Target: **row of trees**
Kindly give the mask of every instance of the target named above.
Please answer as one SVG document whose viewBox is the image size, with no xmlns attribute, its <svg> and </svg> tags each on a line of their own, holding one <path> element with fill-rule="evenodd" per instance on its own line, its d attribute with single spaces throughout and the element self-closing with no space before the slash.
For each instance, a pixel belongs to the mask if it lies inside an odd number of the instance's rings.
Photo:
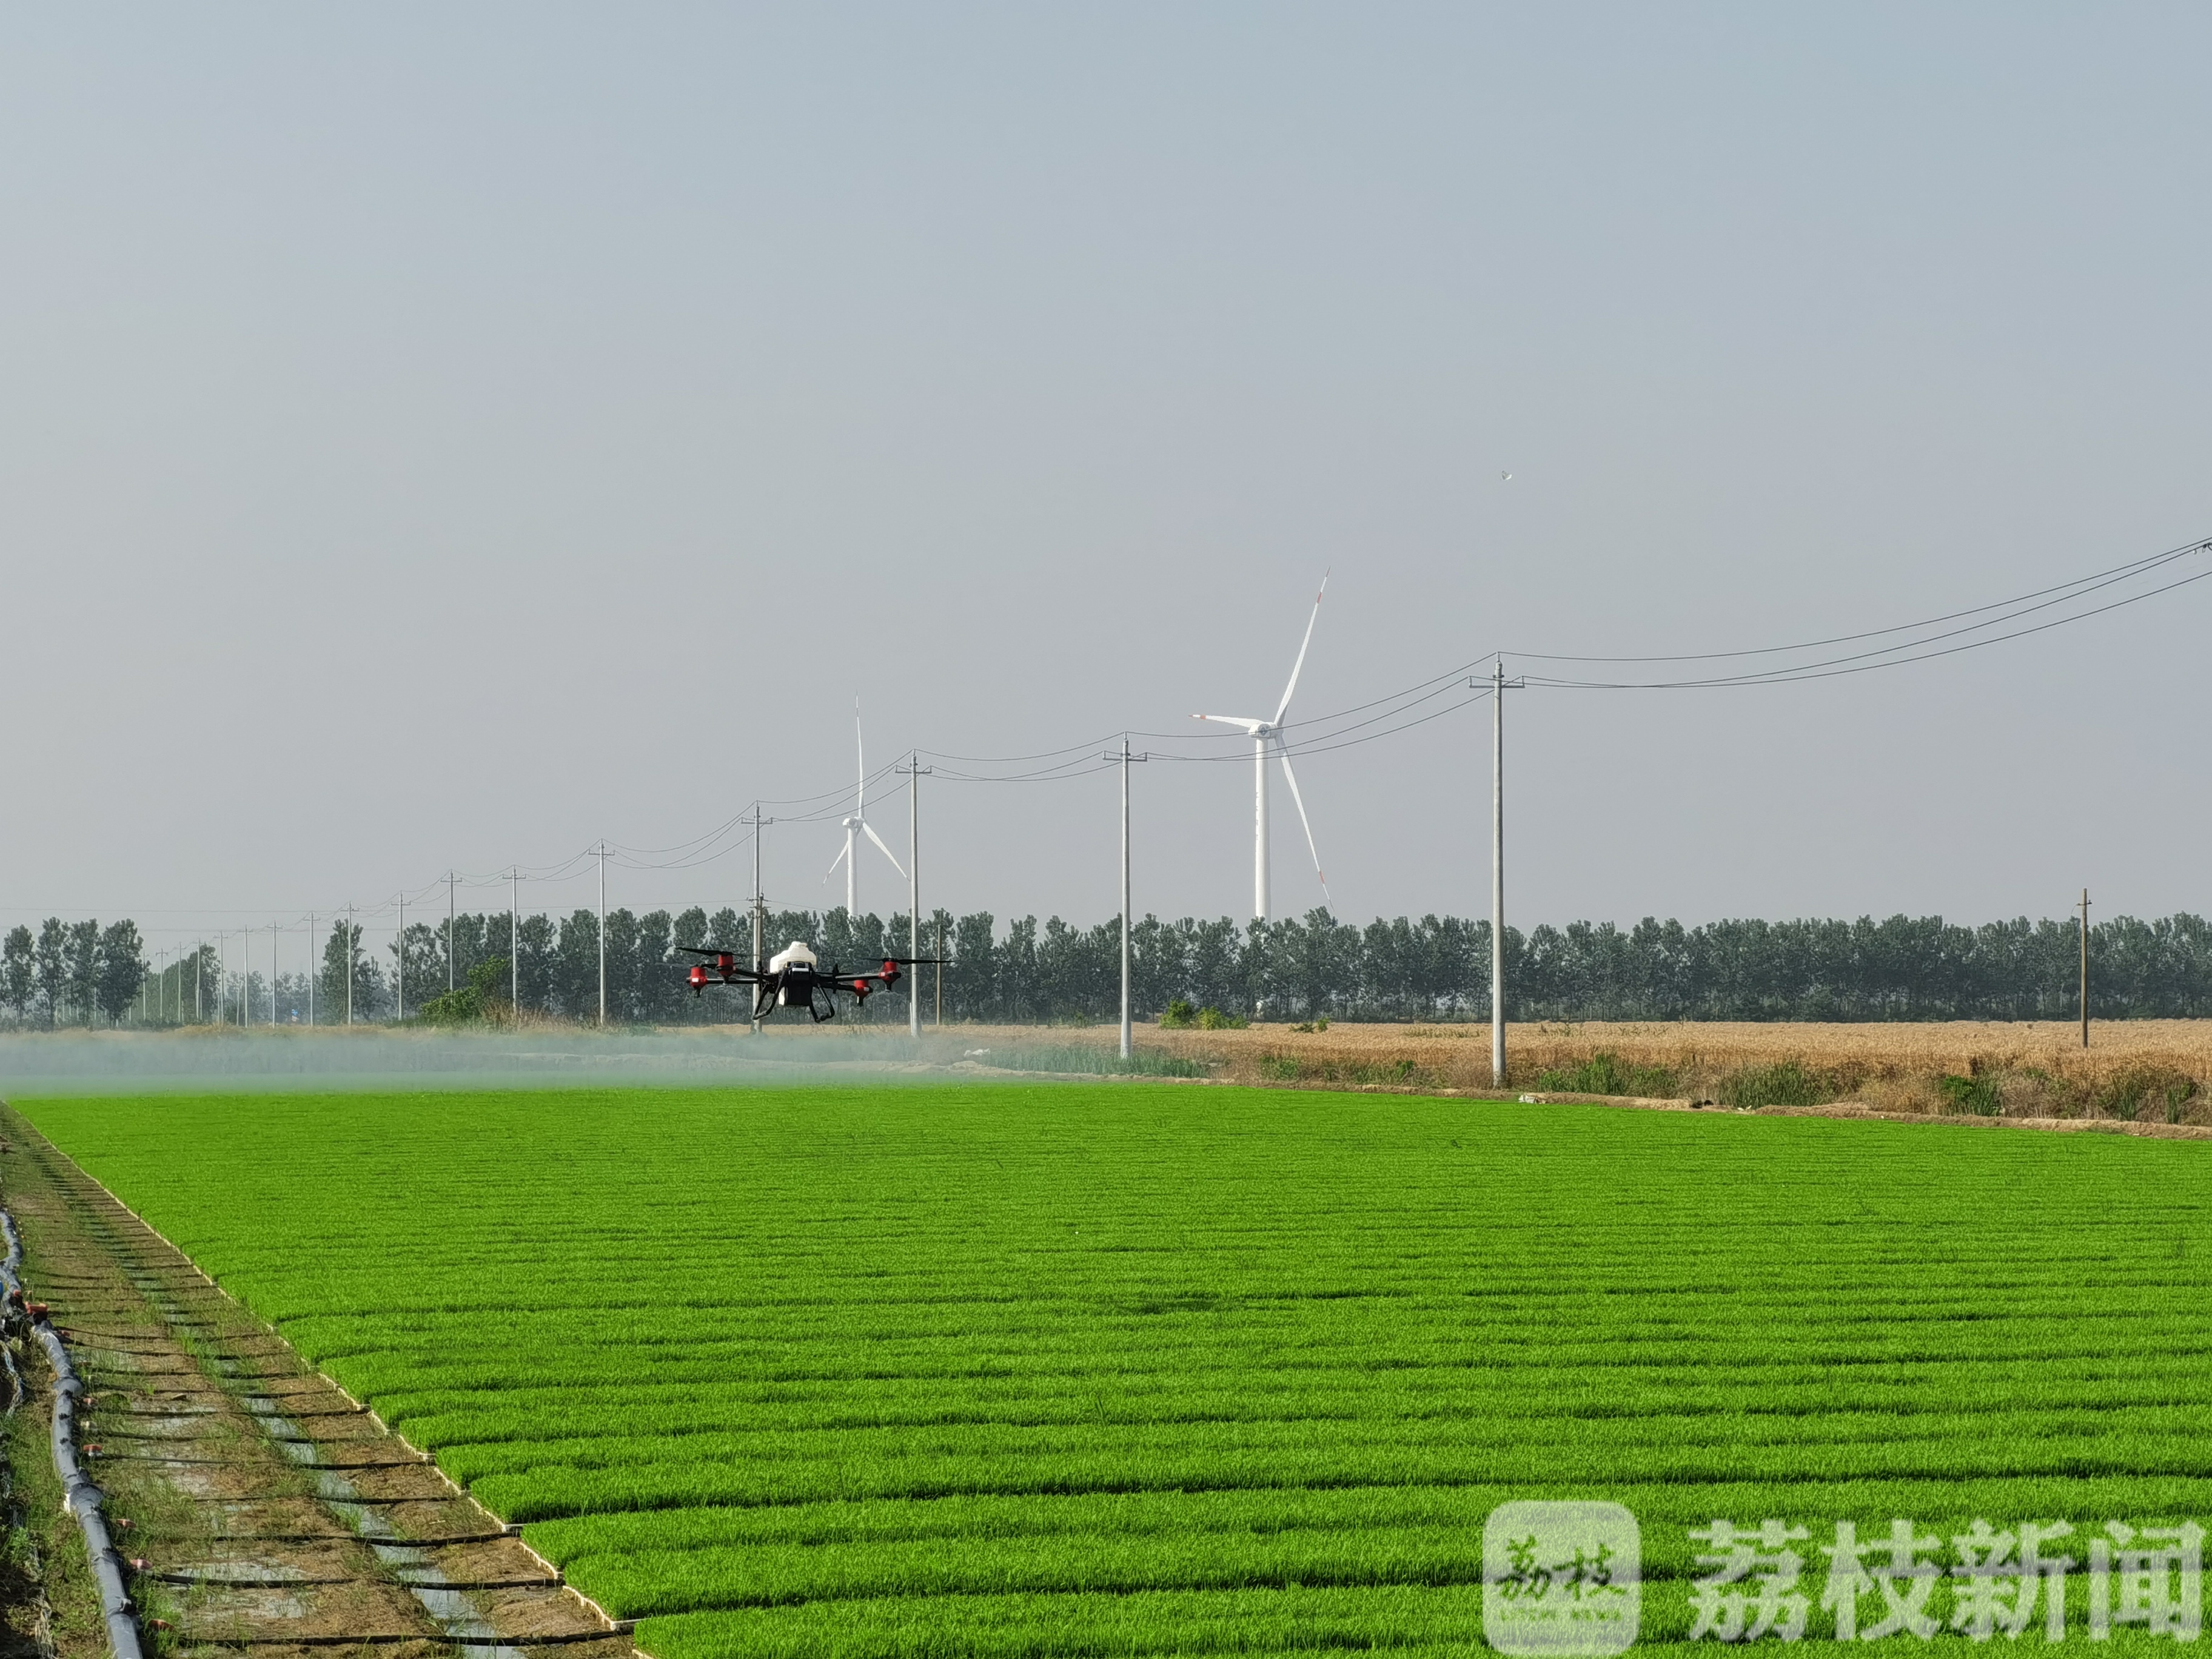
<svg viewBox="0 0 2212 1659">
<path fill-rule="evenodd" d="M 0 1002 L 20 1024 L 37 1019 L 45 1024 L 115 1023 L 139 999 L 147 973 L 143 944 L 135 923 L 126 920 L 105 927 L 90 919 L 68 923 L 49 917 L 34 934 L 27 926 L 17 926 L 0 939 Z"/>
<path fill-rule="evenodd" d="M 1510 1012 L 1514 1018 L 1846 1020 L 2069 1018 L 2077 1011 L 2078 935 L 2071 921 L 2019 920 L 1974 927 L 1900 915 L 1884 921 L 1723 921 L 1695 927 L 1649 919 L 1626 931 L 1608 923 L 1506 931 Z M 407 1017 L 494 957 L 510 963 L 503 984 L 524 1009 L 590 1021 L 600 1013 L 602 954 L 597 915 L 580 909 L 567 918 L 474 915 L 438 925 L 414 925 L 380 953 L 368 951 L 358 925 L 334 924 L 313 975 L 224 975 L 211 947 L 187 956 L 150 981 L 134 924 L 60 923 L 14 929 L 0 955 L 0 1001 L 21 1024 L 182 1023 L 192 1018 L 329 1024 Z M 1319 910 L 1279 922 L 1142 919 L 1133 930 L 1133 998 L 1139 1018 L 1153 1018 L 1175 999 L 1272 1018 L 1449 1019 L 1487 1014 L 1491 933 L 1487 922 L 1435 915 L 1352 926 Z M 1112 1019 L 1119 1011 L 1119 922 L 1090 927 L 939 911 L 924 922 L 921 953 L 950 959 L 911 978 L 929 1016 L 993 1022 Z M 714 1023 L 744 1016 L 742 994 L 690 995 L 679 944 L 750 952 L 750 917 L 727 909 L 609 913 L 605 945 L 605 1012 L 616 1024 Z M 2092 1012 L 2101 1018 L 2212 1016 L 2212 924 L 2180 914 L 2155 922 L 2121 917 L 2091 929 Z M 771 913 L 765 933 L 769 952 L 801 939 L 830 963 L 860 968 L 907 951 L 904 918 L 853 917 L 840 909 Z M 872 998 L 862 1018 L 905 1020 L 903 994 Z"/>
</svg>

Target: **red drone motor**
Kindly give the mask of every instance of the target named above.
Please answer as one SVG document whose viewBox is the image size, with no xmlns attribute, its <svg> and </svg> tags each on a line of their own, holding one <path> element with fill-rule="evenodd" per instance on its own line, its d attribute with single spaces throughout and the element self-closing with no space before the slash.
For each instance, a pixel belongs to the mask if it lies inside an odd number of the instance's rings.
<svg viewBox="0 0 2212 1659">
<path fill-rule="evenodd" d="M 728 977 L 735 968 L 736 961 L 733 953 L 720 952 L 713 957 L 711 968 L 708 963 L 695 963 L 689 970 L 687 979 L 696 995 L 702 994 L 709 984 L 730 982 Z"/>
</svg>

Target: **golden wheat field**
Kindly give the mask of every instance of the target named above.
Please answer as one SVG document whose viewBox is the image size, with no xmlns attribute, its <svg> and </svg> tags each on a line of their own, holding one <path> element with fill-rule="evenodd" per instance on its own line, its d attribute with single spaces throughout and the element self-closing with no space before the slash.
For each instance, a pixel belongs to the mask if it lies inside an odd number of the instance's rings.
<svg viewBox="0 0 2212 1659">
<path fill-rule="evenodd" d="M 2078 1024 L 2053 1023 L 1833 1024 L 1628 1023 L 1518 1024 L 1508 1028 L 1509 1085 L 1516 1090 L 1713 1101 L 1733 1105 L 1804 1105 L 1855 1101 L 1882 1110 L 2018 1118 L 2082 1117 L 2212 1124 L 2212 1020 L 2094 1022 L 2086 1051 Z M 1492 1084 L 1487 1025 L 1335 1024 L 1320 1031 L 1272 1023 L 1235 1030 L 1137 1030 L 1139 1051 L 1200 1062 L 1212 1077 L 1242 1082 L 1488 1090 Z M 1113 1028 L 1052 1032 L 1054 1042 L 1112 1044 Z M 1002 1040 L 1018 1043 L 1024 1034 L 1008 1027 Z"/>
</svg>

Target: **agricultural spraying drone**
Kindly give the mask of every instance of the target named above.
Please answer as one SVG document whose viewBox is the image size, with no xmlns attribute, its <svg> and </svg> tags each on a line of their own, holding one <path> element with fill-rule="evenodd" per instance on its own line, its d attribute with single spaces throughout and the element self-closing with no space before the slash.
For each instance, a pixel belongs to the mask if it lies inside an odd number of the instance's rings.
<svg viewBox="0 0 2212 1659">
<path fill-rule="evenodd" d="M 879 970 L 848 975 L 838 965 L 823 971 L 812 950 L 802 942 L 794 941 L 768 962 L 765 972 L 739 966 L 735 953 L 702 947 L 678 947 L 679 951 L 706 958 L 690 968 L 686 979 L 697 996 L 711 985 L 750 985 L 754 991 L 754 1019 L 766 1018 L 776 1007 L 805 1008 L 817 1024 L 835 1017 L 837 1008 L 835 993 L 852 994 L 857 1006 L 877 988 L 890 989 L 902 978 L 902 967 L 937 963 L 935 958 L 884 958 Z"/>
</svg>

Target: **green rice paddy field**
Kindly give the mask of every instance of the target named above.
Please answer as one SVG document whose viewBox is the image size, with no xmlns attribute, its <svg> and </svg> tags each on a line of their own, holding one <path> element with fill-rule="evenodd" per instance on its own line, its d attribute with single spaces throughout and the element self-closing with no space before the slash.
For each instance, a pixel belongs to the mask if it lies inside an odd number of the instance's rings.
<svg viewBox="0 0 2212 1659">
<path fill-rule="evenodd" d="M 1821 1595 L 1838 1521 L 1884 1538 L 1901 1516 L 1941 1543 L 1922 1615 L 1948 1621 L 1967 1596 L 1947 1577 L 1970 1523 L 2071 1522 L 2075 1558 L 2105 1522 L 2212 1522 L 2212 1145 L 1813 1120 L 1120 1083 L 1037 1086 L 47 1100 L 15 1103 L 40 1129 L 507 1519 L 664 1659 L 724 1656 L 1465 1650 L 1481 1643 L 1483 1523 L 1503 1500 L 1568 1497 L 1625 1504 L 1642 1528 L 1646 1645 L 1683 1642 L 1692 1628 L 1693 1526 L 1799 1526 L 1805 1599 L 1811 1646 L 1835 1629 Z M 2075 1570 L 2068 1636 L 2085 1650 L 2088 1582 Z M 2165 1650 L 2130 1623 L 2097 1651 Z M 1863 1584 L 1860 1628 L 1877 1626 L 1884 1596 Z M 1966 1648 L 1952 1633 L 1876 1645 Z"/>
</svg>

